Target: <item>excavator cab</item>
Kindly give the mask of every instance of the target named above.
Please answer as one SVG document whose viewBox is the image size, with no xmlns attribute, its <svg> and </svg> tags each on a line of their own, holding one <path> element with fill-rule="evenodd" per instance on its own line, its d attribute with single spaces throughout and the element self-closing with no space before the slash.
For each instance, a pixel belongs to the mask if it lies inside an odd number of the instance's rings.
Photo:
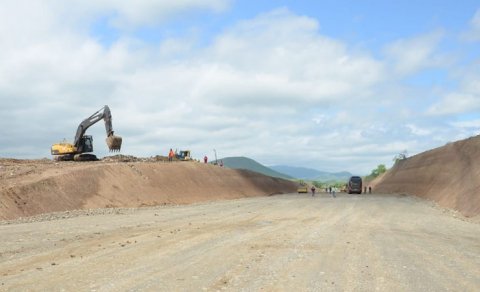
<svg viewBox="0 0 480 292">
<path fill-rule="evenodd" d="M 83 135 L 79 140 L 76 153 L 74 155 L 73 153 L 73 160 L 76 161 L 95 161 L 99 159 L 94 155 L 89 152 L 93 152 L 93 137 L 90 135 Z M 72 154 L 68 156 L 68 157 L 72 157 Z M 69 160 L 71 159 L 66 159 Z"/>
<path fill-rule="evenodd" d="M 80 140 L 79 146 L 77 150 L 79 151 L 77 152 L 84 153 L 93 152 L 93 137 L 90 135 L 84 135 Z"/>
</svg>

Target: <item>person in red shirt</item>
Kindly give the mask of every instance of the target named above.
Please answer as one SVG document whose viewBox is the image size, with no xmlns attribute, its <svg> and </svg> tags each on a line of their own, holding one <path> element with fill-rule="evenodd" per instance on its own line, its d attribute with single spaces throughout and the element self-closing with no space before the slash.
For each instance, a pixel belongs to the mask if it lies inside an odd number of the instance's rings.
<svg viewBox="0 0 480 292">
<path fill-rule="evenodd" d="M 173 161 L 174 153 L 172 149 L 170 149 L 168 156 L 168 161 L 171 162 Z"/>
</svg>

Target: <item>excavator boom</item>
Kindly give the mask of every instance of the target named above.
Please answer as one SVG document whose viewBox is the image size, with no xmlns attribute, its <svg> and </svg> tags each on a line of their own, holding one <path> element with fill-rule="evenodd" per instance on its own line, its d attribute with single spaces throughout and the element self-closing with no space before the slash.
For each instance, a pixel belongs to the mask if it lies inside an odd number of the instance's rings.
<svg viewBox="0 0 480 292">
<path fill-rule="evenodd" d="M 74 141 L 74 147 L 81 148 L 81 144 L 82 138 L 88 128 L 99 121 L 103 119 L 105 123 L 105 126 L 107 135 L 106 142 L 108 147 L 110 151 L 120 151 L 122 142 L 122 137 L 114 135 L 112 124 L 112 118 L 111 113 L 109 108 L 106 104 L 105 106 L 96 112 L 86 119 L 78 126 L 76 134 Z"/>
</svg>

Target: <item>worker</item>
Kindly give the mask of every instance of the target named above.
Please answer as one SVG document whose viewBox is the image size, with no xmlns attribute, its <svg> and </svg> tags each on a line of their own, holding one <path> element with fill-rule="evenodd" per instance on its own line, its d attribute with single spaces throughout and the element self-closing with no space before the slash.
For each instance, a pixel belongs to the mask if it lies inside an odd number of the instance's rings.
<svg viewBox="0 0 480 292">
<path fill-rule="evenodd" d="M 172 149 L 171 147 L 168 155 L 168 161 L 171 162 L 173 161 L 173 158 L 175 154 L 174 153 Z"/>
<path fill-rule="evenodd" d="M 335 185 L 332 189 L 332 195 L 335 199 L 336 195 L 337 187 L 336 189 Z"/>
<path fill-rule="evenodd" d="M 369 190 L 369 194 L 373 193 L 372 192 L 372 187 L 370 185 L 368 188 Z"/>
<path fill-rule="evenodd" d="M 314 197 L 316 188 L 315 187 L 313 184 L 311 188 L 312 196 L 313 197 Z"/>
<path fill-rule="evenodd" d="M 205 154 L 204 159 L 204 160 L 205 165 L 208 161 L 208 158 Z"/>
</svg>

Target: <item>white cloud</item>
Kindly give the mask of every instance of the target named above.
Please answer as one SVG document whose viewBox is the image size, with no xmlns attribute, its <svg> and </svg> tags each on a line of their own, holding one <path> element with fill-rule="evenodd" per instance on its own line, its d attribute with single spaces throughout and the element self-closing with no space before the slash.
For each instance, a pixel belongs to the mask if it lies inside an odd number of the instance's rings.
<svg viewBox="0 0 480 292">
<path fill-rule="evenodd" d="M 403 111 L 382 91 L 391 78 L 388 74 L 392 65 L 399 74 L 411 73 L 436 63 L 435 46 L 443 36 L 434 34 L 412 40 L 403 40 L 389 46 L 390 58 L 386 63 L 366 53 L 352 50 L 349 44 L 322 34 L 318 20 L 296 14 L 286 9 L 279 9 L 233 24 L 214 37 L 211 43 L 199 45 L 189 38 L 166 39 L 155 45 L 123 32 L 110 46 L 105 46 L 88 33 L 89 27 L 97 18 L 105 15 L 122 30 L 160 23 L 169 17 L 200 9 L 216 12 L 227 8 L 230 1 L 122 1 L 70 2 L 71 10 L 60 0 L 30 1 L 5 1 L 0 12 L 0 93 L 1 109 L 0 136 L 10 138 L 0 141 L 0 156 L 38 157 L 48 156 L 50 144 L 64 138 L 71 139 L 80 121 L 105 104 L 111 106 L 115 132 L 124 137 L 123 153 L 141 156 L 163 154 L 170 148 L 191 148 L 195 157 L 202 157 L 216 148 L 220 156 L 246 155 L 268 164 L 279 163 L 308 166 L 328 170 L 350 170 L 358 166 L 366 173 L 383 159 L 406 149 L 414 153 L 424 145 L 416 139 L 421 139 L 422 130 L 403 127 Z M 104 130 L 100 124 L 88 129 L 95 138 L 96 154 L 107 155 L 103 142 Z M 401 53 L 404 48 L 417 49 L 419 56 Z M 478 85 L 473 79 L 464 86 L 473 92 Z M 378 104 L 386 109 L 379 114 Z"/>
<path fill-rule="evenodd" d="M 105 0 L 101 1 L 94 1 L 98 5 L 103 4 L 105 8 L 112 9 L 115 16 L 111 22 L 116 26 L 125 29 L 133 26 L 150 25 L 156 24 L 170 18 L 175 15 L 192 10 L 208 10 L 216 12 L 224 11 L 228 6 L 230 1 L 224 0 L 179 0 L 171 1 L 137 0 L 132 6 L 132 2 L 127 0 L 120 1 L 114 0 Z"/>
<path fill-rule="evenodd" d="M 477 10 L 470 22 L 470 26 L 468 30 L 461 34 L 462 39 L 467 41 L 476 42 L 480 41 L 480 9 L 478 10 Z"/>
<path fill-rule="evenodd" d="M 221 96 L 222 102 L 253 99 L 255 103 L 270 102 L 288 102 L 318 104 L 347 95 L 364 91 L 382 79 L 382 64 L 369 56 L 357 55 L 349 51 L 343 43 L 319 35 L 317 22 L 311 18 L 296 16 L 284 8 L 260 16 L 252 20 L 242 22 L 221 35 L 201 58 L 215 64 L 206 75 L 217 81 L 205 85 L 203 94 L 211 96 L 217 94 Z"/>
<path fill-rule="evenodd" d="M 449 123 L 455 127 L 460 128 L 465 128 L 470 129 L 468 128 L 473 128 L 477 130 L 480 130 L 480 119 L 473 119 L 475 120 L 458 121 Z"/>
<path fill-rule="evenodd" d="M 398 40 L 386 46 L 384 50 L 386 56 L 393 68 L 394 73 L 403 76 L 418 72 L 420 70 L 427 68 L 444 65 L 448 59 L 438 54 L 438 45 L 444 36 L 444 32 L 439 31 L 434 32 L 407 39 Z"/>
<path fill-rule="evenodd" d="M 474 62 L 471 70 L 466 70 L 459 76 L 460 80 L 460 85 L 453 91 L 446 94 L 437 102 L 430 106 L 427 113 L 433 115 L 455 115 L 472 112 L 480 110 L 480 72 L 478 69 L 478 60 L 476 65 Z"/>
<path fill-rule="evenodd" d="M 480 109 L 480 96 L 472 94 L 464 93 L 450 93 L 445 96 L 441 101 L 431 106 L 428 110 L 428 114 L 436 115 L 457 114 L 473 111 Z"/>
<path fill-rule="evenodd" d="M 431 134 L 432 132 L 431 130 L 425 129 L 417 126 L 413 124 L 407 124 L 406 127 L 410 130 L 412 134 L 419 136 L 426 136 Z"/>
<path fill-rule="evenodd" d="M 67 2 L 62 0 L 31 0 L 46 3 L 61 19 L 63 23 L 74 24 L 77 22 L 85 23 L 99 17 L 104 17 L 111 26 L 119 29 L 128 31 L 143 26 L 153 26 L 187 13 L 202 11 L 208 11 L 216 13 L 227 10 L 230 6 L 231 0 L 182 0 L 168 1 L 146 0 L 137 0 L 133 2 L 128 0 L 100 0 L 92 1 L 72 0 Z"/>
</svg>

